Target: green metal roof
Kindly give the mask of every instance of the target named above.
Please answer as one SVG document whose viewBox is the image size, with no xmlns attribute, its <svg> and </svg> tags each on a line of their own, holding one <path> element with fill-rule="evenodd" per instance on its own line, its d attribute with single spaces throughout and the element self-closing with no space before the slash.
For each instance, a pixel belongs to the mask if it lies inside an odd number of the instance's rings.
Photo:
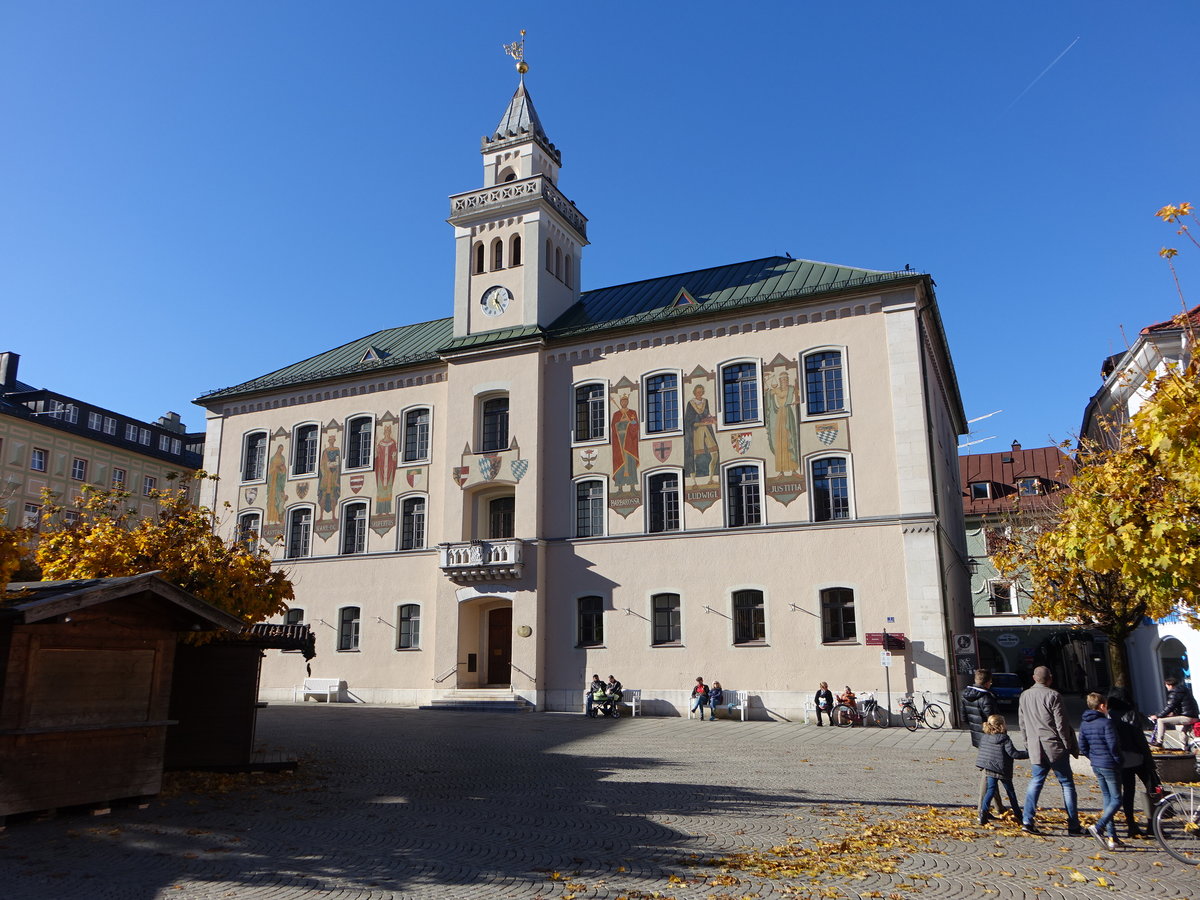
<svg viewBox="0 0 1200 900">
<path fill-rule="evenodd" d="M 533 337 L 566 338 L 590 332 L 642 325 L 676 317 L 709 314 L 775 301 L 841 291 L 925 276 L 909 271 L 885 272 L 782 257 L 766 258 L 588 291 L 546 331 L 534 325 L 502 329 L 454 338 L 452 317 L 381 331 L 235 386 L 205 393 L 197 403 L 370 371 L 397 368 L 438 359 L 440 354 L 525 340 Z M 681 290 L 696 301 L 679 303 Z"/>
</svg>

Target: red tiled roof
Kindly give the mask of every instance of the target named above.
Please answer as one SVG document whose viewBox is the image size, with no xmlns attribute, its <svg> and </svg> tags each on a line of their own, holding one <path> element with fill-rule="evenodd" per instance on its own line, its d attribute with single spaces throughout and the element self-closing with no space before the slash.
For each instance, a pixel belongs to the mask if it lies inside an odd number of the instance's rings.
<svg viewBox="0 0 1200 900">
<path fill-rule="evenodd" d="M 1058 506 L 1060 492 L 1067 489 L 1074 473 L 1074 461 L 1055 446 L 1024 449 L 1014 443 L 1013 449 L 994 453 L 961 455 L 959 459 L 964 513 L 969 516 L 1012 512 L 1017 507 L 1025 511 L 1045 510 Z M 1039 477 L 1042 493 L 1023 496 L 1019 495 L 1018 480 L 1027 477 Z M 970 484 L 981 482 L 991 483 L 989 499 L 972 500 Z"/>
<path fill-rule="evenodd" d="M 1145 335 L 1160 331 L 1176 330 L 1182 327 L 1185 321 L 1193 327 L 1200 327 L 1200 304 L 1185 313 L 1178 314 L 1165 321 L 1150 325 L 1142 329 L 1141 334 Z"/>
</svg>

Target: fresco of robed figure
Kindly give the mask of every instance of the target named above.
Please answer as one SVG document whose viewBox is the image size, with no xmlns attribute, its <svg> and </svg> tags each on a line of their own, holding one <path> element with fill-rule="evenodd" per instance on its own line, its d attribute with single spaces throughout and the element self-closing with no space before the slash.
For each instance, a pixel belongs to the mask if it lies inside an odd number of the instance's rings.
<svg viewBox="0 0 1200 900">
<path fill-rule="evenodd" d="M 336 438 L 335 434 L 329 434 L 327 441 L 327 446 L 321 451 L 318 484 L 318 502 L 323 518 L 325 514 L 332 514 L 340 497 L 340 450 L 336 444 Z"/>
<path fill-rule="evenodd" d="M 697 383 L 693 389 L 693 396 L 684 407 L 684 466 L 685 476 L 691 476 L 697 485 L 701 478 L 711 481 L 719 464 L 719 451 L 715 431 L 716 420 L 710 411 L 709 402 L 705 396 L 705 387 Z"/>
<path fill-rule="evenodd" d="M 629 394 L 620 394 L 619 407 L 614 413 L 611 420 L 610 437 L 613 455 L 613 480 L 617 490 L 623 492 L 638 490 L 639 443 L 640 428 L 637 413 L 629 408 Z"/>
<path fill-rule="evenodd" d="M 768 441 L 774 456 L 776 469 L 779 474 L 790 475 L 798 474 L 800 467 L 796 388 L 792 383 L 787 369 L 779 372 L 767 392 L 765 406 Z"/>
</svg>

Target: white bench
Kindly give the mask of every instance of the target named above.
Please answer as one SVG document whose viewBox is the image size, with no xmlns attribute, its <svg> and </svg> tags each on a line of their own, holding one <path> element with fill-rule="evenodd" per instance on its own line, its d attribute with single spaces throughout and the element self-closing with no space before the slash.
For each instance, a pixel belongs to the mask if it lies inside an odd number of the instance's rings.
<svg viewBox="0 0 1200 900">
<path fill-rule="evenodd" d="M 306 678 L 301 686 L 294 688 L 294 699 L 303 702 L 310 696 L 318 698 L 323 698 L 328 702 L 340 702 L 344 680 L 336 678 Z"/>
<path fill-rule="evenodd" d="M 731 719 L 736 711 L 740 711 L 742 721 L 746 721 L 747 710 L 750 704 L 748 691 L 732 691 L 723 689 L 723 695 L 730 699 L 725 706 Z M 691 707 L 691 700 L 689 700 L 687 718 L 695 718 L 696 712 Z M 715 710 L 710 709 L 715 718 Z"/>
<path fill-rule="evenodd" d="M 622 703 L 630 705 L 632 717 L 641 715 L 641 689 L 626 689 L 622 688 Z M 583 711 L 586 713 L 587 709 L 587 696 L 584 697 Z"/>
</svg>

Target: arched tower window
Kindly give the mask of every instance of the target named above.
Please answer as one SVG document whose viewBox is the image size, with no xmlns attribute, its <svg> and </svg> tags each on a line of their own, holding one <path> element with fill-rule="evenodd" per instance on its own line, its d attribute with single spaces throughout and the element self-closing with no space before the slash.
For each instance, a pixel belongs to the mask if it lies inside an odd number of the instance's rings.
<svg viewBox="0 0 1200 900">
<path fill-rule="evenodd" d="M 516 172 L 510 167 L 502 170 L 499 181 L 505 183 L 516 180 Z"/>
<path fill-rule="evenodd" d="M 492 245 L 492 252 L 493 258 L 492 271 L 503 269 L 504 248 L 502 238 L 496 238 Z"/>
<path fill-rule="evenodd" d="M 478 274 L 485 272 L 485 250 L 482 242 L 475 243 L 474 262 L 474 273 Z"/>
<path fill-rule="evenodd" d="M 572 271 L 573 265 L 573 257 L 569 253 L 565 258 L 564 263 L 563 280 L 567 287 L 573 287 L 572 281 L 573 279 Z"/>
<path fill-rule="evenodd" d="M 546 267 L 547 271 L 553 273 L 553 245 L 551 240 L 547 238 L 545 255 L 546 259 Z"/>
<path fill-rule="evenodd" d="M 510 266 L 516 266 L 521 265 L 521 239 L 520 235 L 514 235 L 512 239 L 510 253 Z"/>
<path fill-rule="evenodd" d="M 562 260 L 563 258 L 561 248 L 555 248 L 555 261 L 554 272 L 555 276 L 561 279 L 562 275 Z"/>
</svg>

